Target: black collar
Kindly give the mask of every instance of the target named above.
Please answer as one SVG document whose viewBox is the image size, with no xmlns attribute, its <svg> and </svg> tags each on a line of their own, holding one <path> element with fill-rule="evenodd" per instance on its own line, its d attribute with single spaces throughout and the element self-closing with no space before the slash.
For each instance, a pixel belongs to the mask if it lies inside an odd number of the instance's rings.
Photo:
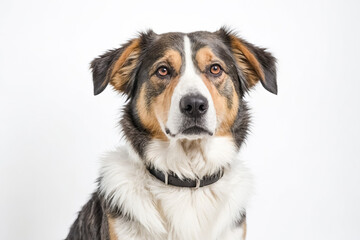
<svg viewBox="0 0 360 240">
<path fill-rule="evenodd" d="M 148 171 L 155 177 L 167 185 L 170 185 L 180 187 L 197 188 L 206 186 L 212 184 L 216 182 L 223 176 L 224 172 L 223 170 L 222 170 L 215 174 L 214 175 L 206 176 L 202 179 L 194 179 L 196 180 L 190 179 L 185 179 L 181 180 L 176 174 L 170 173 L 172 174 L 162 173 L 164 172 L 158 170 L 153 167 L 147 167 Z"/>
</svg>

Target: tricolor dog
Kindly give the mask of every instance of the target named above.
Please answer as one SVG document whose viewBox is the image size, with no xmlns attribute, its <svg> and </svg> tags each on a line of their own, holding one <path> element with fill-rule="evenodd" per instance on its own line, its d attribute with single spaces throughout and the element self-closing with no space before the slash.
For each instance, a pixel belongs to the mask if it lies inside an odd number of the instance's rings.
<svg viewBox="0 0 360 240">
<path fill-rule="evenodd" d="M 109 51 L 92 61 L 94 91 L 95 95 L 100 94 L 110 83 L 116 91 L 126 95 L 128 99 L 124 109 L 121 124 L 126 144 L 103 158 L 97 189 L 89 201 L 82 209 L 72 226 L 67 239 L 156 240 L 170 239 L 175 240 L 208 240 L 245 239 L 246 231 L 246 209 L 252 190 L 252 176 L 236 156 L 248 132 L 249 115 L 244 95 L 260 81 L 263 87 L 272 93 L 277 94 L 275 58 L 263 48 L 256 47 L 228 30 L 222 28 L 215 32 L 170 33 L 160 34 L 148 31 L 131 40 L 120 48 Z"/>
</svg>

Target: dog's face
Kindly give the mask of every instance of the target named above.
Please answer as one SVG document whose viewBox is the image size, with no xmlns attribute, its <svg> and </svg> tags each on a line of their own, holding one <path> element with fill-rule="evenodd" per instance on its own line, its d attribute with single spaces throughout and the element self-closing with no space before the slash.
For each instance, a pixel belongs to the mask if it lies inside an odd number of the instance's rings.
<svg viewBox="0 0 360 240">
<path fill-rule="evenodd" d="M 95 95 L 101 93 L 109 82 L 114 88 L 128 96 L 132 120 L 137 127 L 144 129 L 149 133 L 150 137 L 164 140 L 175 139 L 194 139 L 228 135 L 236 138 L 234 126 L 241 126 L 243 102 L 243 95 L 260 80 L 263 86 L 272 93 L 277 93 L 275 59 L 267 52 L 237 37 L 224 29 L 214 32 L 196 32 L 188 34 L 178 33 L 156 34 L 152 31 L 142 34 L 136 39 L 130 41 L 121 48 L 109 51 L 92 62 Z"/>
</svg>

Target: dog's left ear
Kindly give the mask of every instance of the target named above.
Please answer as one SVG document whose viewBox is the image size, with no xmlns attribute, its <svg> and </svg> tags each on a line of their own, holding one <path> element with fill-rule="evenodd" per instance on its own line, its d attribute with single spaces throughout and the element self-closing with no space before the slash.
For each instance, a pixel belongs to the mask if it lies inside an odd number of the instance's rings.
<svg viewBox="0 0 360 240">
<path fill-rule="evenodd" d="M 100 94 L 106 87 L 109 83 L 117 90 L 122 93 L 129 95 L 134 84 L 135 79 L 136 69 L 139 64 L 139 59 L 142 49 L 146 47 L 146 43 L 150 40 L 151 36 L 155 34 L 153 31 L 150 30 L 145 33 L 141 33 L 139 37 L 135 39 L 131 40 L 125 44 L 120 48 L 108 51 L 102 55 L 92 61 L 90 67 L 93 73 L 94 95 Z"/>
<path fill-rule="evenodd" d="M 248 89 L 252 88 L 259 80 L 265 89 L 274 94 L 277 94 L 278 90 L 277 88 L 276 73 L 276 59 L 268 52 L 264 48 L 260 48 L 238 37 L 234 34 L 227 30 L 223 28 L 218 31 L 222 36 L 226 38 L 229 45 L 239 67 L 240 67 L 242 74 L 246 79 L 246 84 Z"/>
</svg>

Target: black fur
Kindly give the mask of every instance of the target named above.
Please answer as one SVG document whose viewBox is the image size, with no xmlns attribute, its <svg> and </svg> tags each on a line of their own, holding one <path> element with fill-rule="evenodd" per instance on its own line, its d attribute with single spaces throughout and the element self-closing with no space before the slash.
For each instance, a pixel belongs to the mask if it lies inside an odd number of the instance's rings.
<svg viewBox="0 0 360 240">
<path fill-rule="evenodd" d="M 276 78 L 277 78 L 276 69 L 276 59 L 268 52 L 267 52 L 265 48 L 260 48 L 242 39 L 241 41 L 245 44 L 248 49 L 252 52 L 257 59 L 261 65 L 264 72 L 265 77 L 265 81 L 260 81 L 263 87 L 270 92 L 274 94 L 278 93 L 277 83 Z"/>
<path fill-rule="evenodd" d="M 246 212 L 242 212 L 244 213 L 241 213 L 240 217 L 236 223 L 237 226 L 241 226 L 245 223 L 243 222 L 246 222 Z"/>
<path fill-rule="evenodd" d="M 108 223 L 104 202 L 102 198 L 96 191 L 87 203 L 81 210 L 77 218 L 73 224 L 67 237 L 66 236 L 66 240 L 89 240 L 93 239 L 100 240 L 110 240 L 109 236 Z"/>
<path fill-rule="evenodd" d="M 110 50 L 92 61 L 90 66 L 92 70 L 93 74 L 94 95 L 98 95 L 99 94 L 105 89 L 109 82 L 109 75 L 111 71 L 112 67 L 112 66 L 116 60 L 121 54 L 129 43 L 123 47 L 119 49 Z"/>
<path fill-rule="evenodd" d="M 109 84 L 112 70 L 114 64 L 124 51 L 134 40 L 130 40 L 120 48 L 116 49 L 110 50 L 96 58 L 91 62 L 90 67 L 93 73 L 94 95 L 100 94 L 106 87 Z M 152 39 L 156 34 L 151 30 L 144 33 L 140 33 L 138 38 L 140 41 L 140 49 L 144 50 Z M 129 96 L 131 95 L 132 91 L 135 87 L 136 83 L 135 78 L 137 68 L 138 69 L 138 65 L 134 70 L 132 74 L 132 78 L 129 82 L 125 88 L 124 92 Z"/>
<path fill-rule="evenodd" d="M 137 103 L 131 99 L 129 103 L 128 103 L 124 109 L 123 113 L 123 117 L 120 122 L 124 135 L 128 141 L 129 141 L 132 146 L 143 159 L 144 156 L 144 150 L 147 144 L 150 140 L 150 133 L 141 125 L 135 105 Z"/>
<path fill-rule="evenodd" d="M 237 147 L 238 147 L 239 150 L 241 146 L 245 140 L 248 133 L 249 125 L 251 121 L 249 111 L 249 109 L 245 101 L 242 100 L 240 103 L 239 108 L 237 115 L 237 117 L 234 123 L 231 128 L 231 132 Z"/>
</svg>

